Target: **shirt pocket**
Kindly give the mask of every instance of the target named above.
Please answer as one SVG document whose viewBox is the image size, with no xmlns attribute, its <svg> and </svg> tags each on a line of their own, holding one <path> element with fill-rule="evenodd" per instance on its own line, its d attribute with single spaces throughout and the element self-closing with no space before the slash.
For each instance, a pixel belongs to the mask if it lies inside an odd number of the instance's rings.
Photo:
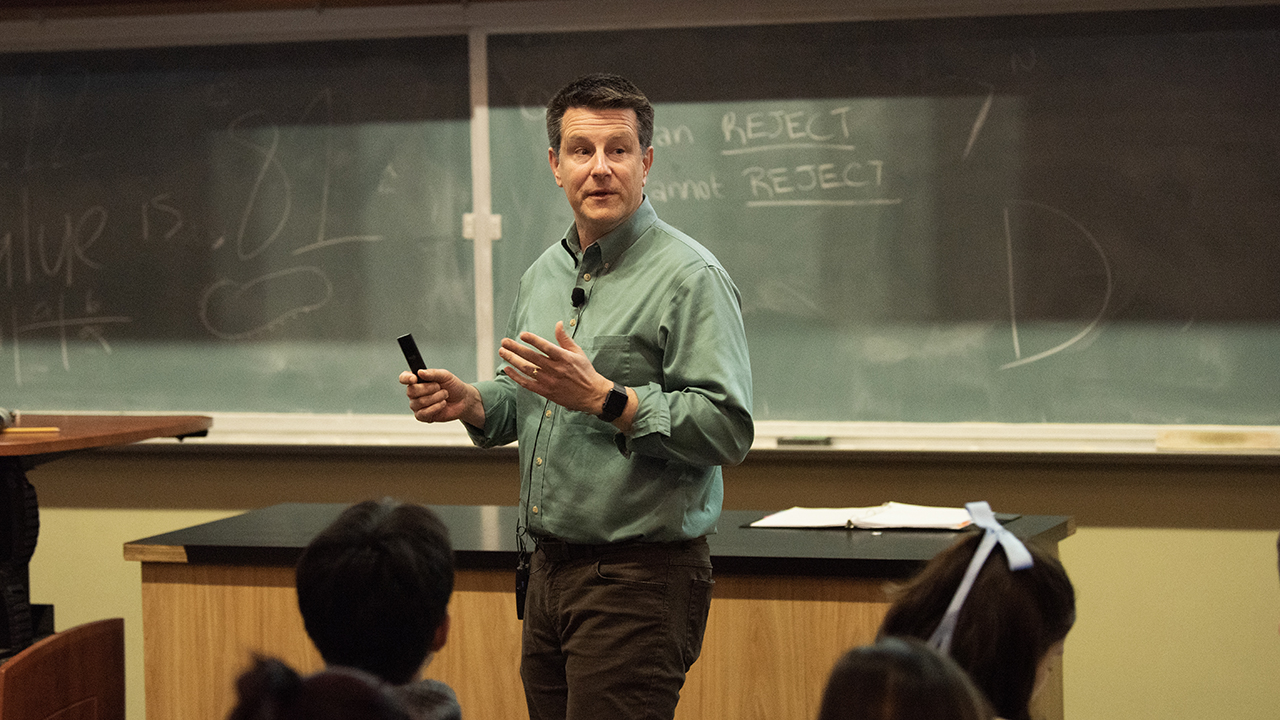
<svg viewBox="0 0 1280 720">
<path fill-rule="evenodd" d="M 591 338 L 589 342 L 581 344 L 596 371 L 610 380 L 620 383 L 625 386 L 631 386 L 632 339 L 629 335 L 604 335 Z"/>
</svg>

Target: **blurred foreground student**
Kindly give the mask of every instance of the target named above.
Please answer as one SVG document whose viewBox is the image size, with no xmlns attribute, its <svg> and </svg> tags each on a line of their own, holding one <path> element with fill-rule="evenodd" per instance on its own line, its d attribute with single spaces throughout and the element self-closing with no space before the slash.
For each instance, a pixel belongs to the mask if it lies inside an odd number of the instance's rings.
<svg viewBox="0 0 1280 720">
<path fill-rule="evenodd" d="M 999 716 L 1008 720 L 1030 720 L 1029 705 L 1062 655 L 1064 641 L 1076 618 L 1073 586 L 1059 561 L 1034 545 L 1025 545 L 999 524 L 985 501 L 966 505 L 982 533 L 968 533 L 928 563 L 922 573 L 902 589 L 884 619 L 878 636 L 909 636 L 919 638 L 952 657 L 990 701 Z"/>
<path fill-rule="evenodd" d="M 955 662 L 916 638 L 904 637 L 885 637 L 871 645 L 855 648 L 847 652 L 834 666 L 824 692 L 818 720 L 992 720 L 994 714 L 987 700 Z"/>
<path fill-rule="evenodd" d="M 416 720 L 403 702 L 384 681 L 365 672 L 351 668 L 331 668 L 304 678 L 282 662 L 272 658 L 260 658 L 236 682 L 238 701 L 229 716 L 229 720 Z"/>
<path fill-rule="evenodd" d="M 368 672 L 395 686 L 395 692 L 409 704 L 417 720 L 456 720 L 462 716 L 453 690 L 439 680 L 417 679 L 435 652 L 445 644 L 449 628 L 448 603 L 454 583 L 454 561 L 447 528 L 428 507 L 385 500 L 361 502 L 347 509 L 307 546 L 295 570 L 298 602 L 307 632 L 328 666 L 345 666 Z"/>
</svg>

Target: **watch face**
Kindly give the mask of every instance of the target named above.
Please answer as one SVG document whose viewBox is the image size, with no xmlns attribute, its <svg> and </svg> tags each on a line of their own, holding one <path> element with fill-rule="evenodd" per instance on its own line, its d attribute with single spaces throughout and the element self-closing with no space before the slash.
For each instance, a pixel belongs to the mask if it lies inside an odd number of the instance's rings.
<svg viewBox="0 0 1280 720">
<path fill-rule="evenodd" d="M 619 417 L 625 409 L 627 403 L 628 397 L 626 390 L 616 382 L 606 397 L 599 417 L 607 422 L 611 422 Z"/>
</svg>

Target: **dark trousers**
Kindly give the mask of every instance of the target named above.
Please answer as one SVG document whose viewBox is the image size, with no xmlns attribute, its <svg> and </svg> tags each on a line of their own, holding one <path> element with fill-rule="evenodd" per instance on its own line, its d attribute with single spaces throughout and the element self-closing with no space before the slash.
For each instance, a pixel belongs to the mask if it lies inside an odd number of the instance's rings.
<svg viewBox="0 0 1280 720">
<path fill-rule="evenodd" d="M 704 538 L 674 543 L 632 543 L 592 546 L 541 540 L 533 556 L 523 627 L 521 673 L 531 720 L 620 720 L 673 718 L 686 673 L 700 653 L 713 587 L 709 548 Z"/>
</svg>

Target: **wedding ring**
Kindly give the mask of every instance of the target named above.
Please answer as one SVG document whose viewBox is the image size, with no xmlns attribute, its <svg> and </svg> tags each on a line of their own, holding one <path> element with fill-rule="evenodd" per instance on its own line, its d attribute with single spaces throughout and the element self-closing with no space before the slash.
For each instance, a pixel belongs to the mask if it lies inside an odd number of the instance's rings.
<svg viewBox="0 0 1280 720">
<path fill-rule="evenodd" d="M 538 366 L 533 366 L 529 374 L 530 378 L 536 378 L 539 369 Z"/>
</svg>

